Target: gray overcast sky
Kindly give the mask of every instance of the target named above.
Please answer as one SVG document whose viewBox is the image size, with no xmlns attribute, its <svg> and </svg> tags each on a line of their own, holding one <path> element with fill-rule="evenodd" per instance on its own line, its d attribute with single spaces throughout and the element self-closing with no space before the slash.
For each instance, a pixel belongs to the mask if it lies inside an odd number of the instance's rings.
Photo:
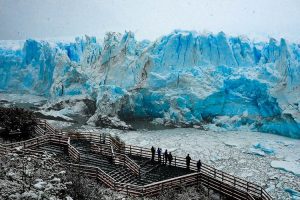
<svg viewBox="0 0 300 200">
<path fill-rule="evenodd" d="M 202 31 L 210 31 L 215 33 L 222 31 L 230 35 L 247 35 L 251 38 L 258 36 L 272 36 L 276 38 L 284 37 L 291 41 L 300 41 L 300 0 L 184 0 L 91 0 L 0 0 L 0 40 L 13 39 L 40 38 L 48 38 L 67 37 L 86 34 L 99 37 L 103 37 L 105 32 L 110 31 L 124 32 L 124 30 L 130 30 L 134 32 L 138 39 L 155 39 L 160 36 L 169 33 L 175 29 Z"/>
</svg>

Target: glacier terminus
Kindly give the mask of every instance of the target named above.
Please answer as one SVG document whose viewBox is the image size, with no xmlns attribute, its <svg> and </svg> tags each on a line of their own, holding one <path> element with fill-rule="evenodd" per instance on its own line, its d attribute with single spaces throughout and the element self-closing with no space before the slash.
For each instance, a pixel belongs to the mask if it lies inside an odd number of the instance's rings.
<svg viewBox="0 0 300 200">
<path fill-rule="evenodd" d="M 267 42 L 257 42 L 251 41 L 245 37 L 231 37 L 222 32 L 215 34 L 205 34 L 189 31 L 183 31 L 177 30 L 154 41 L 137 41 L 132 31 L 122 34 L 113 32 L 107 33 L 103 41 L 90 36 L 78 37 L 73 42 L 38 40 L 30 39 L 23 41 L 0 42 L 0 94 L 11 93 L 37 95 L 51 100 L 43 108 L 45 113 L 55 113 L 65 119 L 69 119 L 76 115 L 86 114 L 88 117 L 84 123 L 95 125 L 108 125 L 119 128 L 126 129 L 130 126 L 123 121 L 142 119 L 146 119 L 158 124 L 183 127 L 198 127 L 210 130 L 248 130 L 272 133 L 295 138 L 300 138 L 300 45 L 288 42 L 284 39 L 276 40 L 272 38 Z"/>
</svg>

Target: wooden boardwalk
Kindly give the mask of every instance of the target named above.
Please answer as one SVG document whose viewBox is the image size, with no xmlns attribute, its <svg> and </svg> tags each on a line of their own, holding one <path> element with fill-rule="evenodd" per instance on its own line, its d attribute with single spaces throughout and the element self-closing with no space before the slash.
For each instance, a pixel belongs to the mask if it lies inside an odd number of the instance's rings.
<svg viewBox="0 0 300 200">
<path fill-rule="evenodd" d="M 26 141 L 3 145 L 0 145 L 0 156 L 10 152 L 16 151 L 15 147 L 21 146 L 24 153 L 31 154 L 42 155 L 44 151 L 52 152 L 60 156 L 65 160 L 64 164 L 71 170 L 75 170 L 86 175 L 91 178 L 97 179 L 113 190 L 132 196 L 156 196 L 166 189 L 194 186 L 201 184 L 207 188 L 220 194 L 220 198 L 225 197 L 229 199 L 253 200 L 257 199 L 264 200 L 272 200 L 271 196 L 260 186 L 228 174 L 202 163 L 201 173 L 196 173 L 196 161 L 192 160 L 190 170 L 186 170 L 186 164 L 184 158 L 173 156 L 172 166 L 160 164 L 156 157 L 154 162 L 150 162 L 151 156 L 150 149 L 126 144 L 109 135 L 87 133 L 63 132 L 57 130 L 45 121 L 39 121 L 36 132 L 43 136 Z"/>
</svg>

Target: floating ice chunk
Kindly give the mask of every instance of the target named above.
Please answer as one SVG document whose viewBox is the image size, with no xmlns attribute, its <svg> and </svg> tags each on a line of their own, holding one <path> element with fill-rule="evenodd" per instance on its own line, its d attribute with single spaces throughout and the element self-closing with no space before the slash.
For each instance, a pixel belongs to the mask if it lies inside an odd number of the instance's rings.
<svg viewBox="0 0 300 200">
<path fill-rule="evenodd" d="M 247 153 L 259 156 L 266 156 L 266 154 L 262 151 L 260 149 L 250 148 L 248 152 Z"/>
<path fill-rule="evenodd" d="M 271 155 L 275 154 L 275 150 L 272 148 L 266 145 L 260 143 L 256 143 L 258 144 L 253 145 L 253 147 L 262 151 L 267 154 Z"/>
<path fill-rule="evenodd" d="M 266 191 L 269 192 L 274 191 L 276 189 L 275 185 L 270 185 L 267 189 L 266 187 Z"/>
<path fill-rule="evenodd" d="M 224 159 L 223 157 L 217 154 L 214 154 L 213 156 L 212 154 L 210 160 L 214 162 L 217 161 Z"/>
<path fill-rule="evenodd" d="M 254 175 L 253 172 L 249 172 L 248 168 L 247 170 L 244 171 L 239 175 L 244 178 L 248 177 L 252 177 Z"/>
<path fill-rule="evenodd" d="M 240 144 L 236 141 L 231 140 L 230 141 L 226 141 L 223 143 L 227 146 L 232 147 L 238 147 L 239 145 Z"/>
<path fill-rule="evenodd" d="M 300 163 L 297 163 L 295 160 L 294 162 L 290 161 L 272 161 L 271 164 L 272 167 L 275 168 L 280 169 L 285 171 L 290 172 L 296 175 L 296 176 L 300 176 Z"/>
<path fill-rule="evenodd" d="M 292 189 L 290 188 L 286 188 L 285 191 L 289 193 L 291 197 L 292 200 L 300 200 L 300 192 Z"/>
</svg>

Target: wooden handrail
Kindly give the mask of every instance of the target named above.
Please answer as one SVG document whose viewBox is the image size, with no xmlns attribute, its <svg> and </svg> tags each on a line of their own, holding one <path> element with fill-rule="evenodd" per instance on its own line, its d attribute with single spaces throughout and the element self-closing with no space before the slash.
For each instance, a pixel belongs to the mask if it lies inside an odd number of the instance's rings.
<svg viewBox="0 0 300 200">
<path fill-rule="evenodd" d="M 140 169 L 141 167 L 134 161 L 126 155 L 124 154 L 119 153 L 115 153 L 115 155 L 118 159 L 115 160 L 121 160 L 121 161 L 115 163 L 117 164 L 121 164 L 125 166 L 132 172 L 137 176 L 141 175 L 140 174 Z"/>
<path fill-rule="evenodd" d="M 116 159 L 116 157 L 113 146 L 111 146 L 111 151 L 114 162 Z"/>
<path fill-rule="evenodd" d="M 140 175 L 140 169 L 141 169 L 140 165 L 139 165 L 133 160 L 129 157 L 127 155 L 123 154 L 125 157 L 125 162 L 128 167 L 132 169 L 132 170 L 136 175 Z"/>
<path fill-rule="evenodd" d="M 109 175 L 99 168 L 95 167 L 69 163 L 71 165 L 85 171 L 85 173 L 92 177 L 93 176 L 111 188 L 123 193 L 141 196 L 150 196 L 159 193 L 163 187 L 168 188 L 178 187 L 178 185 L 183 184 L 189 186 L 201 183 L 206 186 L 226 195 L 234 199 L 239 199 L 254 200 L 255 198 L 259 198 L 263 200 L 272 200 L 272 198 L 262 187 L 234 176 L 216 169 L 204 163 L 202 165 L 200 173 L 196 173 L 196 161 L 192 159 L 190 169 L 194 173 L 157 182 L 141 186 L 134 185 L 117 182 Z M 29 153 L 41 154 L 41 152 L 36 152 L 33 150 L 29 150 L 28 148 L 42 145 L 49 142 L 61 145 L 66 145 L 68 148 L 68 153 L 71 159 L 78 163 L 80 162 L 80 152 L 70 143 L 70 139 L 84 139 L 93 142 L 92 148 L 97 152 L 97 147 L 100 148 L 100 153 L 110 152 L 115 161 L 119 162 L 123 161 L 123 164 L 136 175 L 140 175 L 140 166 L 128 156 L 125 154 L 140 156 L 148 159 L 151 158 L 151 154 L 150 149 L 131 145 L 125 145 L 124 143 L 120 142 L 108 134 L 105 138 L 99 137 L 99 134 L 69 132 L 64 135 L 57 135 L 58 131 L 45 121 L 39 121 L 35 131 L 41 134 L 46 134 L 35 138 L 20 142 L 9 144 L 0 145 L 0 155 L 4 155 L 8 152 L 12 152 L 16 151 L 15 147 L 21 146 L 23 147 L 22 152 Z M 186 168 L 185 158 L 174 156 L 174 162 L 170 164 L 177 167 Z M 102 140 L 106 142 L 102 145 Z M 42 124 L 43 128 L 40 127 Z"/>
<path fill-rule="evenodd" d="M 251 195 L 252 194 L 256 196 L 260 196 L 262 198 L 267 200 L 271 200 L 272 198 L 271 197 L 262 187 L 244 180 L 229 174 L 216 169 L 208 165 L 203 163 L 201 169 L 202 172 L 206 172 L 207 175 L 222 181 L 226 180 L 226 183 L 236 188 L 242 189 Z M 151 156 L 150 147 L 149 149 L 136 146 L 132 145 L 125 145 L 125 153 L 127 154 L 145 157 L 146 158 L 150 158 Z M 185 168 L 186 167 L 186 163 L 185 158 L 184 158 L 176 156 L 174 158 L 176 159 L 176 163 L 173 162 L 172 165 L 179 167 Z M 191 160 L 191 164 L 190 169 L 194 171 L 197 171 L 196 164 L 197 161 L 193 160 Z M 261 190 L 265 191 L 261 195 Z M 143 152 L 143 154 L 140 153 Z"/>
</svg>

